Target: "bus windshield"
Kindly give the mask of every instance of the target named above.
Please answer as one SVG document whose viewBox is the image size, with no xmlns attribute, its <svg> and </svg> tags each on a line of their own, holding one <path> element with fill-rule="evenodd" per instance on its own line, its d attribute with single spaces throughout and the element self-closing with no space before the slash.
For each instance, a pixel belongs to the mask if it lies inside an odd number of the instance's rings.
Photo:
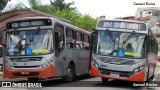
<svg viewBox="0 0 160 90">
<path fill-rule="evenodd" d="M 53 41 L 52 30 L 47 29 L 43 30 L 38 29 L 36 30 L 19 31 L 15 31 L 9 32 L 7 34 L 7 55 L 34 55 L 45 54 L 53 52 Z"/>
<path fill-rule="evenodd" d="M 146 45 L 145 38 L 146 35 L 142 34 L 134 33 L 133 34 L 124 32 L 119 32 L 107 31 L 99 30 L 94 33 L 94 37 L 95 39 L 93 41 L 93 53 L 102 55 L 106 55 L 122 57 L 131 58 L 144 58 L 145 53 L 145 49 Z"/>
</svg>

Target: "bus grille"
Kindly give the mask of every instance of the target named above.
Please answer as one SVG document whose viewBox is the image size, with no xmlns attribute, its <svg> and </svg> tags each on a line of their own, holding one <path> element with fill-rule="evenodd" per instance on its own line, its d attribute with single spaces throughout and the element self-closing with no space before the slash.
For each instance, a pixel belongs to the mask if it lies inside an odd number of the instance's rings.
<svg viewBox="0 0 160 90">
<path fill-rule="evenodd" d="M 132 75 L 132 72 L 128 72 L 120 71 L 108 70 L 104 69 L 100 69 L 101 74 L 104 75 L 110 75 L 112 71 L 113 72 L 119 73 L 119 77 L 123 77 L 128 78 Z"/>
<path fill-rule="evenodd" d="M 112 64 L 121 65 L 130 65 L 128 66 L 133 65 L 135 64 L 135 61 L 133 60 L 127 60 L 119 58 L 112 58 L 104 57 L 100 57 L 102 58 L 98 58 L 104 63 Z"/>
<path fill-rule="evenodd" d="M 13 62 L 23 62 L 36 61 L 41 61 L 42 59 L 42 57 L 29 57 L 23 58 L 25 57 L 21 58 L 11 58 L 9 59 Z"/>
<path fill-rule="evenodd" d="M 38 68 L 40 66 L 12 66 L 15 68 Z"/>
<path fill-rule="evenodd" d="M 30 72 L 29 74 L 25 74 L 17 73 L 13 73 L 14 76 L 38 76 L 39 74 L 39 72 Z"/>
</svg>

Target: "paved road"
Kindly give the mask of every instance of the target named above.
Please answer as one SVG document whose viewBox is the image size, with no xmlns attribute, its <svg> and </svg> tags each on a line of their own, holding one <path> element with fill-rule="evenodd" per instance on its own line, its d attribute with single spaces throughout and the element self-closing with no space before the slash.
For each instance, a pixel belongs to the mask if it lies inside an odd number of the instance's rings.
<svg viewBox="0 0 160 90">
<path fill-rule="evenodd" d="M 160 87 L 133 87 L 133 83 L 129 82 L 122 81 L 118 81 L 112 80 L 109 84 L 105 84 L 101 83 L 100 78 L 92 78 L 86 77 L 86 79 L 81 79 L 85 77 L 80 77 L 79 79 L 73 82 L 69 83 L 60 82 L 62 81 L 60 80 L 54 80 L 42 81 L 38 82 L 41 83 L 43 87 L 41 88 L 0 88 L 0 90 L 39 90 L 37 89 L 42 90 L 74 90 L 72 89 L 81 90 L 89 90 L 87 89 L 94 90 L 160 90 Z M 25 83 L 24 81 L 23 83 Z"/>
<path fill-rule="evenodd" d="M 84 76 L 80 76 L 82 77 L 79 77 L 76 81 L 68 83 L 65 83 L 60 80 L 51 80 L 43 81 L 39 81 L 39 83 L 41 83 L 43 87 L 41 88 L 0 88 L 0 90 L 39 90 L 37 89 L 42 90 L 65 90 L 63 89 L 68 90 L 74 90 L 72 89 L 81 90 L 89 90 L 87 89 L 94 90 L 160 90 L 160 87 L 133 87 L 133 83 L 129 82 L 123 81 L 109 80 L 111 81 L 107 84 L 104 84 L 102 83 L 100 78 L 94 77 L 90 78 L 92 77 Z M 19 81 L 16 83 L 23 83 L 21 82 L 25 83 L 27 81 Z"/>
<path fill-rule="evenodd" d="M 124 81 L 110 80 L 111 81 L 107 84 L 104 84 L 102 83 L 100 78 L 96 77 L 82 76 L 80 77 L 78 77 L 78 79 L 76 81 L 68 83 L 62 82 L 62 81 L 58 79 L 54 80 L 40 81 L 37 83 L 41 83 L 42 87 L 40 88 L 0 88 L 0 90 L 39 90 L 37 89 L 42 90 L 75 90 L 73 89 L 80 90 L 89 90 L 87 89 L 92 90 L 160 90 L 160 86 L 158 87 L 133 87 L 133 83 Z M 156 73 L 156 78 L 151 80 L 150 79 L 148 83 L 152 82 L 153 80 L 155 81 L 159 81 L 159 86 L 160 84 L 160 65 L 158 68 L 157 66 Z M 27 83 L 27 81 L 23 80 L 25 81 L 19 81 L 16 83 Z"/>
</svg>

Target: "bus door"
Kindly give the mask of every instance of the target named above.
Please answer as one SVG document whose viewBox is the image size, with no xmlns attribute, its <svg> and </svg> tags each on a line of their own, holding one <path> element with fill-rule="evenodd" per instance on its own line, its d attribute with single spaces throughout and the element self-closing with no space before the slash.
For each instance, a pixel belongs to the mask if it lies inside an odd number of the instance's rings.
<svg viewBox="0 0 160 90">
<path fill-rule="evenodd" d="M 65 65 L 67 58 L 66 59 L 67 55 L 63 52 L 65 52 L 64 46 L 65 42 L 64 35 L 64 26 L 59 24 L 55 24 L 55 55 L 57 59 L 57 63 L 55 65 L 58 70 L 57 71 L 56 75 L 60 76 L 58 75 L 64 75 L 64 71 L 65 67 L 67 67 L 66 63 Z"/>
<path fill-rule="evenodd" d="M 84 48 L 83 57 L 84 58 L 83 62 L 84 68 L 84 72 L 87 73 L 89 72 L 88 67 L 89 69 L 89 64 L 90 56 L 89 43 L 89 36 L 84 34 L 84 40 L 83 44 Z"/>
<path fill-rule="evenodd" d="M 76 32 L 76 38 L 75 45 L 77 50 L 76 54 L 77 52 L 77 58 L 76 56 L 77 60 L 77 66 L 79 67 L 77 67 L 79 74 L 82 74 L 84 71 L 84 65 L 83 61 L 84 63 L 83 59 L 83 55 L 84 57 L 83 52 L 83 47 L 82 38 L 82 34 L 80 32 Z"/>
</svg>

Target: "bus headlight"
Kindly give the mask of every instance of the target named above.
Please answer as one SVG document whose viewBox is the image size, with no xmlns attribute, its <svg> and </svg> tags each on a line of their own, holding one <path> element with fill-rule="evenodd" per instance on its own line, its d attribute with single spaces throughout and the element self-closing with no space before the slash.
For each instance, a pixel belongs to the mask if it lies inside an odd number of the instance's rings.
<svg viewBox="0 0 160 90">
<path fill-rule="evenodd" d="M 11 69 L 13 69 L 13 66 L 10 64 L 6 64 L 7 67 Z"/>
<path fill-rule="evenodd" d="M 47 62 L 41 65 L 40 64 L 40 68 L 45 68 L 45 67 L 49 66 L 50 62 L 48 60 Z"/>
<path fill-rule="evenodd" d="M 6 66 L 11 69 L 13 69 L 13 67 L 11 63 L 8 62 L 10 61 L 6 61 Z"/>
<path fill-rule="evenodd" d="M 139 71 L 141 71 L 146 67 L 144 65 L 140 67 Z"/>
<path fill-rule="evenodd" d="M 134 69 L 133 73 L 135 74 L 143 70 L 145 66 L 144 65 L 139 67 L 138 67 Z"/>
<path fill-rule="evenodd" d="M 134 69 L 134 74 L 135 74 L 139 72 L 139 67 Z"/>
<path fill-rule="evenodd" d="M 99 67 L 97 63 L 93 60 L 92 59 L 92 63 L 97 70 Z"/>
</svg>

